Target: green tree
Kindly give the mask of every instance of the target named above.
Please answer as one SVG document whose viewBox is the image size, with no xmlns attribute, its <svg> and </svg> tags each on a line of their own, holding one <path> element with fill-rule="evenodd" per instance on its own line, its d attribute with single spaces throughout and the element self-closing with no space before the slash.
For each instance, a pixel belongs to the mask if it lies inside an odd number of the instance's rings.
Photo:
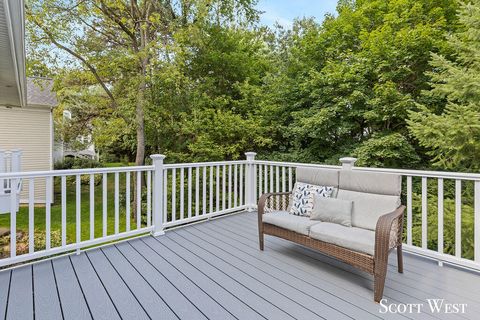
<svg viewBox="0 0 480 320">
<path fill-rule="evenodd" d="M 428 63 L 431 52 L 441 52 L 445 50 L 444 40 L 446 32 L 455 28 L 455 13 L 456 5 L 455 1 L 412 0 L 366 1 L 339 1 L 337 16 L 327 16 L 321 26 L 308 19 L 295 22 L 291 32 L 281 32 L 275 46 L 279 56 L 275 61 L 281 65 L 278 69 L 278 82 L 271 84 L 271 91 L 278 91 L 277 98 L 276 118 L 285 119 L 279 152 L 294 154 L 299 160 L 306 161 L 337 162 L 340 155 L 355 154 L 364 158 L 366 148 L 385 142 L 387 136 L 389 142 L 385 147 L 394 149 L 384 151 L 390 155 L 386 162 L 379 153 L 377 159 L 371 155 L 360 160 L 369 165 L 412 166 L 397 149 L 414 153 L 410 159 L 417 163 L 424 157 L 409 135 L 406 123 L 408 111 L 415 108 L 415 102 L 424 90 L 429 88 L 427 71 L 433 69 Z"/>
<path fill-rule="evenodd" d="M 446 56 L 433 53 L 431 63 L 432 71 L 428 73 L 432 78 L 430 91 L 425 92 L 425 99 L 429 102 L 419 106 L 419 110 L 410 112 L 409 125 L 410 129 L 421 145 L 428 149 L 428 153 L 431 157 L 434 165 L 439 168 L 464 171 L 478 171 L 480 167 L 479 161 L 474 161 L 480 153 L 480 1 L 474 0 L 460 6 L 459 15 L 460 30 L 449 36 L 447 42 L 452 52 L 450 56 Z"/>
<path fill-rule="evenodd" d="M 156 66 L 164 61 L 168 61 L 175 52 L 170 49 L 174 46 L 177 33 L 187 31 L 194 36 L 197 29 L 207 21 L 214 21 L 220 25 L 230 25 L 254 20 L 257 14 L 253 7 L 255 1 L 185 0 L 173 1 L 145 0 L 141 1 L 113 0 L 91 0 L 87 1 L 69 0 L 31 0 L 27 8 L 28 30 L 31 47 L 29 51 L 31 61 L 39 61 L 43 55 L 49 63 L 75 73 L 76 77 L 70 77 L 71 82 L 78 87 L 86 88 L 96 86 L 102 89 L 105 102 L 100 102 L 88 116 L 96 120 L 97 127 L 103 123 L 112 126 L 122 120 L 130 130 L 124 136 L 129 137 L 133 131 L 135 138 L 133 143 L 137 165 L 143 164 L 145 157 L 145 112 L 152 73 L 159 71 Z M 33 72 L 44 69 L 31 67 L 28 69 Z M 77 108 L 85 113 L 85 108 Z"/>
</svg>

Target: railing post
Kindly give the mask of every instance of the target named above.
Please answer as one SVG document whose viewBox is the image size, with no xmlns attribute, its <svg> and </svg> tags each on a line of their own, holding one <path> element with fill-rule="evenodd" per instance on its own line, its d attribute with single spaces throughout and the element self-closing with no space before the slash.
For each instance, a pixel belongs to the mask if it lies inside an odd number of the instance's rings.
<svg viewBox="0 0 480 320">
<path fill-rule="evenodd" d="M 247 162 L 246 171 L 246 178 L 245 187 L 246 189 L 245 193 L 246 197 L 247 211 L 250 212 L 254 210 L 255 206 L 255 187 L 254 164 L 256 153 L 254 152 L 245 152 Z"/>
<path fill-rule="evenodd" d="M 354 165 L 357 160 L 357 158 L 349 157 L 344 157 L 339 159 L 342 164 L 342 169 L 346 170 L 350 170 L 353 169 Z"/>
<path fill-rule="evenodd" d="M 5 150 L 1 150 L 0 148 L 0 174 L 3 173 L 5 173 L 6 169 L 6 162 Z M 0 179 L 0 194 L 3 194 L 4 192 L 4 179 Z"/>
<path fill-rule="evenodd" d="M 153 197 L 153 216 L 152 214 L 153 222 L 152 220 L 153 229 L 152 234 L 155 236 L 164 235 L 163 224 L 163 202 L 164 196 L 163 183 L 164 167 L 164 163 L 165 155 L 156 154 L 150 156 L 153 161 L 154 170 Z"/>
</svg>

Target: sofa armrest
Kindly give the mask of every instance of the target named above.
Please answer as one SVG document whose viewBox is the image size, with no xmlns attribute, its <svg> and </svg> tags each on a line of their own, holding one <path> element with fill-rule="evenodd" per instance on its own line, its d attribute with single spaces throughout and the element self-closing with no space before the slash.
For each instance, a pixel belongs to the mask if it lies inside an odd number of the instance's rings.
<svg viewBox="0 0 480 320">
<path fill-rule="evenodd" d="M 269 211 L 276 211 L 287 210 L 291 196 L 291 192 L 280 192 L 278 193 L 270 193 L 262 194 L 258 202 L 258 212 L 259 222 L 263 221 L 262 220 L 262 215 Z"/>
<path fill-rule="evenodd" d="M 404 204 L 392 212 L 384 215 L 379 218 L 376 225 L 375 238 L 375 257 L 378 258 L 388 255 L 388 253 L 391 249 L 396 247 L 402 243 L 403 223 L 403 215 L 405 208 Z"/>
</svg>

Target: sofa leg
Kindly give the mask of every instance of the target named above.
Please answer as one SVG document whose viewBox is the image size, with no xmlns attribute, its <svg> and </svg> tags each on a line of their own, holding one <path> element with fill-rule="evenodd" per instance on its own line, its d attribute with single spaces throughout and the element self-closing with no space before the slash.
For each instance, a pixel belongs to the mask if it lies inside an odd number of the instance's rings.
<svg viewBox="0 0 480 320">
<path fill-rule="evenodd" d="M 379 303 L 383 296 L 384 287 L 386 275 L 386 272 L 382 274 L 376 274 L 374 277 L 374 301 L 378 303 Z"/>
<path fill-rule="evenodd" d="M 264 236 L 263 232 L 259 231 L 259 247 L 262 252 L 264 249 Z"/>
<path fill-rule="evenodd" d="M 375 264 L 374 277 L 374 298 L 375 302 L 380 302 L 381 298 L 382 300 L 387 271 L 388 261 L 388 256 L 387 259 L 383 260 L 384 261 L 379 261 Z"/>
<path fill-rule="evenodd" d="M 403 256 L 402 245 L 399 245 L 397 248 L 397 257 L 398 271 L 399 273 L 403 273 Z"/>
</svg>

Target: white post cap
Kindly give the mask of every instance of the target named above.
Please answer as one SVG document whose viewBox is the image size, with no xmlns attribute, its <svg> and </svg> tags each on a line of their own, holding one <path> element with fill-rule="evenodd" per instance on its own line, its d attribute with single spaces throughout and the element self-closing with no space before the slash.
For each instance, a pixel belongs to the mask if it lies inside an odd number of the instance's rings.
<svg viewBox="0 0 480 320">
<path fill-rule="evenodd" d="M 353 168 L 355 163 L 357 160 L 357 158 L 351 157 L 344 157 L 339 159 L 342 164 L 342 169 L 351 169 Z"/>
<path fill-rule="evenodd" d="M 158 160 L 163 160 L 167 157 L 165 155 L 161 154 L 152 154 L 154 155 L 150 155 L 150 158 L 155 161 Z"/>
<path fill-rule="evenodd" d="M 257 153 L 255 152 L 247 152 L 245 153 L 247 160 L 254 160 Z"/>
</svg>

